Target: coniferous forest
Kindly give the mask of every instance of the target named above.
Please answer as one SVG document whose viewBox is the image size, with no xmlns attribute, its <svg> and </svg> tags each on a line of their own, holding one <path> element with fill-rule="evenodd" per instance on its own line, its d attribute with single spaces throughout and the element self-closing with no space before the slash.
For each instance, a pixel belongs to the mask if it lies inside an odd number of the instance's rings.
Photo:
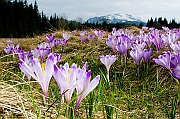
<svg viewBox="0 0 180 119">
<path fill-rule="evenodd" d="M 46 16 L 43 12 L 39 12 L 37 3 L 35 0 L 34 6 L 31 2 L 31 4 L 28 4 L 26 0 L 24 1 L 18 1 L 16 0 L 12 2 L 9 1 L 7 2 L 3 0 L 0 0 L 0 37 L 29 37 L 40 34 L 47 31 L 53 30 L 58 28 L 58 22 L 56 21 L 62 21 L 67 24 L 67 20 L 60 18 L 59 19 L 56 15 L 49 17 L 51 18 L 46 17 Z"/>
<path fill-rule="evenodd" d="M 50 32 L 57 30 L 63 29 L 66 30 L 75 30 L 75 29 L 79 30 L 91 28 L 94 29 L 96 28 L 111 31 L 113 27 L 116 27 L 117 29 L 126 27 L 131 25 L 119 23 L 115 24 L 109 24 L 106 22 L 101 23 L 103 24 L 94 24 L 85 22 L 69 21 L 63 17 L 62 16 L 60 17 L 55 14 L 49 17 L 47 17 L 43 11 L 38 11 L 38 6 L 36 0 L 33 5 L 32 3 L 28 4 L 26 0 L 20 0 L 10 1 L 0 0 L 0 37 L 6 38 L 10 38 L 15 37 L 13 38 L 27 37 L 31 37 L 35 35 L 39 35 L 43 33 Z M 153 18 L 147 21 L 147 27 L 154 27 L 158 29 L 162 29 L 162 26 L 166 26 L 170 28 L 178 28 L 180 27 L 180 23 L 177 23 L 174 18 L 173 20 L 168 23 L 167 19 L 165 18 L 160 17 L 159 19 L 155 18 L 153 21 Z M 137 27 L 141 28 L 143 25 L 141 24 Z M 136 26 L 135 23 L 134 26 Z"/>
</svg>

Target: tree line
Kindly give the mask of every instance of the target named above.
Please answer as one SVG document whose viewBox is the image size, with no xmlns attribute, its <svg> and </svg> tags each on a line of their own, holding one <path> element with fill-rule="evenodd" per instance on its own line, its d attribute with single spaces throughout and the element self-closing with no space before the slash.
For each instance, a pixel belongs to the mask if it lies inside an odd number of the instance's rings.
<svg viewBox="0 0 180 119">
<path fill-rule="evenodd" d="M 30 4 L 27 3 L 27 0 L 22 1 L 22 0 L 16 1 L 18 0 L 12 1 L 10 1 L 0 0 L 0 37 L 31 37 L 35 35 L 42 34 L 42 33 L 56 29 L 58 29 L 58 27 L 67 27 L 61 24 L 67 24 L 68 22 L 67 20 L 61 17 L 59 19 L 56 14 L 48 18 L 43 12 L 39 13 L 37 2 L 35 0 L 34 6 L 32 3 Z"/>
<path fill-rule="evenodd" d="M 169 24 L 166 18 L 159 17 L 158 19 L 156 18 L 153 20 L 152 16 L 149 21 L 149 18 L 146 25 L 148 27 L 153 27 L 158 29 L 162 29 L 162 26 L 165 26 L 169 28 L 180 28 L 180 23 L 177 23 L 175 20 L 175 19 L 170 20 Z"/>
<path fill-rule="evenodd" d="M 35 0 L 34 5 L 32 3 L 28 4 L 26 0 L 22 0 L 16 1 L 18 0 L 10 1 L 0 0 L 0 37 L 6 38 L 17 37 L 17 38 L 24 37 L 32 37 L 35 35 L 39 35 L 43 33 L 51 32 L 57 30 L 63 29 L 64 30 L 73 30 L 94 29 L 101 29 L 109 31 L 111 31 L 113 27 L 116 27 L 117 29 L 129 27 L 127 26 L 136 26 L 140 28 L 144 25 L 142 23 L 138 26 L 134 24 L 129 25 L 129 24 L 120 23 L 114 24 L 108 24 L 105 20 L 102 24 L 94 23 L 82 22 L 82 19 L 80 18 L 76 21 L 68 21 L 65 16 L 59 16 L 55 14 L 48 17 L 45 15 L 43 11 L 39 12 L 37 3 Z M 179 28 L 180 26 L 173 18 L 168 24 L 168 22 L 165 17 L 163 20 L 160 16 L 160 18 L 153 20 L 151 17 L 151 19 L 147 21 L 147 27 L 153 27 L 161 29 L 163 27 L 161 26 L 166 26 L 170 28 Z"/>
</svg>

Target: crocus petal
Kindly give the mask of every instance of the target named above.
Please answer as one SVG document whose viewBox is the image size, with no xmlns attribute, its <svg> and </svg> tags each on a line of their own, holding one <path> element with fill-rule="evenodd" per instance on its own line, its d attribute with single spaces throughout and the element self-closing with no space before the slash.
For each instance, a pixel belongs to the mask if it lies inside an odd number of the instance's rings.
<svg viewBox="0 0 180 119">
<path fill-rule="evenodd" d="M 88 67 L 88 63 L 86 62 L 82 68 L 82 69 L 79 68 L 77 73 L 79 73 L 77 75 L 79 76 L 77 77 L 79 81 L 81 79 L 82 79 L 85 74 Z"/>
<path fill-rule="evenodd" d="M 53 67 L 55 63 L 55 61 L 53 55 L 51 55 L 47 58 L 46 62 L 45 71 L 44 72 L 44 76 L 43 74 L 45 81 L 44 79 L 43 83 L 45 87 L 47 91 L 48 89 L 49 83 L 54 71 L 53 68 Z"/>
<path fill-rule="evenodd" d="M 40 82 L 38 83 L 42 83 L 43 77 L 42 68 L 38 59 L 36 57 L 35 60 L 34 58 L 32 62 L 33 64 L 33 68 L 36 75 L 39 79 Z"/>
<path fill-rule="evenodd" d="M 83 93 L 83 97 L 85 97 L 98 85 L 100 80 L 100 76 L 99 75 L 97 76 L 92 80 L 88 86 L 88 87 Z"/>
<path fill-rule="evenodd" d="M 28 74 L 32 76 L 35 80 L 39 80 L 38 79 L 35 75 L 31 68 L 21 59 L 20 58 L 19 68 L 20 66 L 21 71 L 25 73 L 26 74 Z"/>
<path fill-rule="evenodd" d="M 53 75 L 57 83 L 59 88 L 60 88 L 60 93 L 62 94 L 65 88 L 63 86 L 67 85 L 66 84 L 66 81 L 64 75 L 63 77 L 62 73 L 60 72 L 65 69 L 61 69 L 61 71 L 60 70 L 54 63 L 54 74 Z"/>
<path fill-rule="evenodd" d="M 158 56 L 158 59 L 153 59 L 153 61 L 157 64 L 165 67 L 169 70 L 170 70 L 170 66 L 171 54 L 170 52 L 167 52 L 162 55 Z"/>
</svg>

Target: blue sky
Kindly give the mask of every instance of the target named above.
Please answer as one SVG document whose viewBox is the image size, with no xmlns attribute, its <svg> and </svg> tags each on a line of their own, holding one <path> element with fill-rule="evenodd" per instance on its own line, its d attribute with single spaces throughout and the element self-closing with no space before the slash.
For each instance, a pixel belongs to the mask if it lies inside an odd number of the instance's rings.
<svg viewBox="0 0 180 119">
<path fill-rule="evenodd" d="M 158 18 L 160 17 L 165 18 L 169 21 L 173 18 L 178 22 L 180 22 L 180 0 L 36 0 L 39 8 L 40 13 L 42 11 L 48 16 L 52 15 L 55 13 L 59 16 L 64 16 L 69 20 L 73 20 L 78 19 L 78 17 L 82 18 L 84 22 L 85 21 L 89 18 L 91 17 L 100 16 L 111 14 L 123 13 L 124 14 L 129 14 L 135 17 L 139 17 L 145 22 L 152 17 L 154 19 L 155 17 Z M 28 4 L 31 3 L 35 4 L 34 3 L 35 0 L 27 0 Z"/>
</svg>

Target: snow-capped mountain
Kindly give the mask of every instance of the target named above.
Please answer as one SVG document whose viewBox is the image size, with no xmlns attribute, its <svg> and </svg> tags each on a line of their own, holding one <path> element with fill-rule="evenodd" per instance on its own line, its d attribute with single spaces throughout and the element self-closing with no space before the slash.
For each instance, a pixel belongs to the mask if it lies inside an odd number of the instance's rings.
<svg viewBox="0 0 180 119">
<path fill-rule="evenodd" d="M 132 15 L 127 14 L 123 14 L 117 13 L 119 14 L 110 14 L 106 16 L 103 16 L 90 18 L 86 21 L 89 23 L 93 23 L 97 24 L 96 23 L 100 24 L 104 22 L 105 21 L 108 23 L 114 24 L 118 23 L 133 24 L 140 25 L 138 24 L 143 23 L 144 26 L 145 24 L 147 23 L 142 20 L 140 19 L 142 18 L 132 16 Z"/>
</svg>

